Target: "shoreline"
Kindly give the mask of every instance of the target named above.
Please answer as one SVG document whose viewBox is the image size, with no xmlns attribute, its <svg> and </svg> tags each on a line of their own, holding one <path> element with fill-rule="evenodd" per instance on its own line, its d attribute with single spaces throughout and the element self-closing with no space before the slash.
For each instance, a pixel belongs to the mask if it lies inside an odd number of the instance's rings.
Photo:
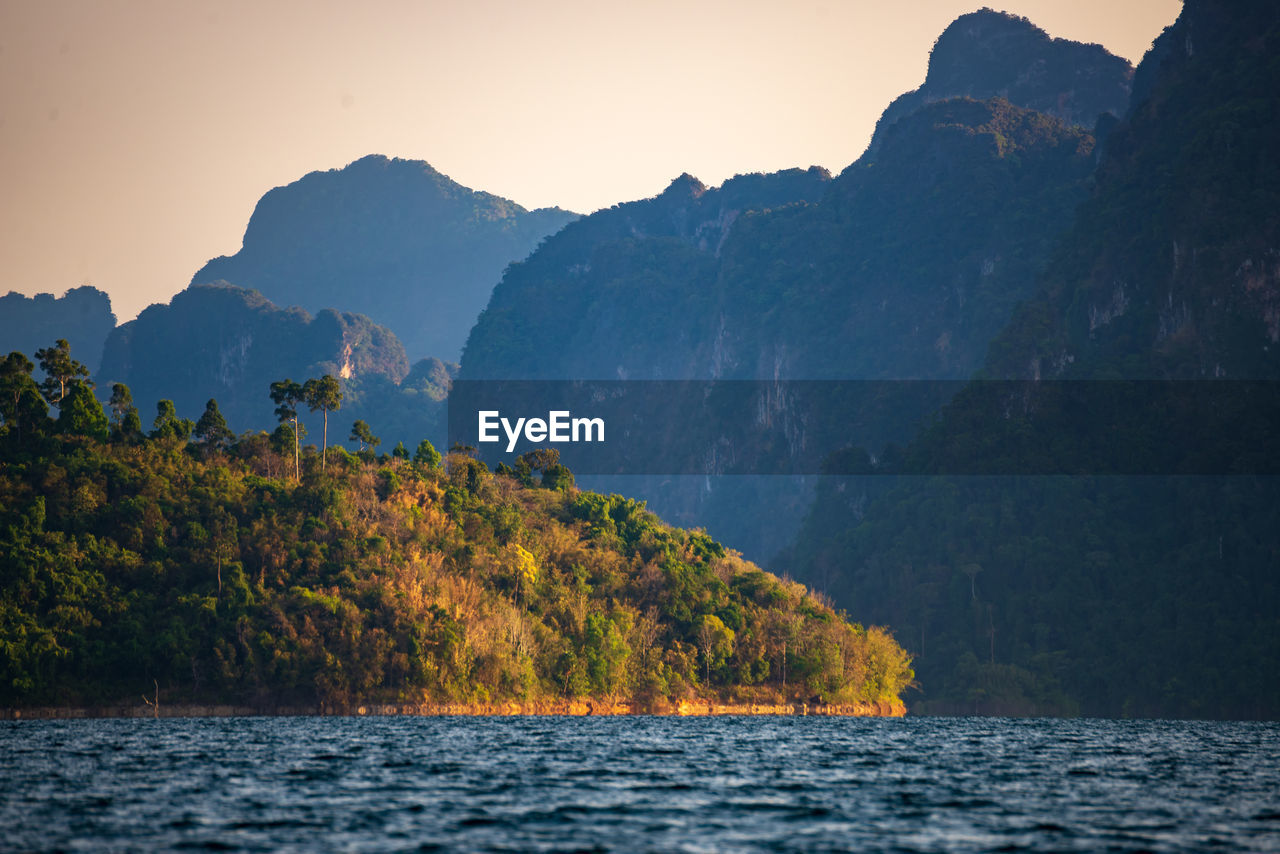
<svg viewBox="0 0 1280 854">
<path fill-rule="evenodd" d="M 902 717 L 907 709 L 901 702 L 831 704 L 786 703 L 782 704 L 726 703 L 711 701 L 682 701 L 678 704 L 645 704 L 579 699 L 547 702 L 451 703 L 359 703 L 343 705 L 290 705 L 268 706 L 181 703 L 157 708 L 143 704 L 107 704 L 79 707 L 49 706 L 0 709 L 0 720 L 139 718 L 258 717 L 361 717 L 417 716 L 421 717 L 624 716 L 703 717 L 712 716 L 817 716 L 840 717 Z"/>
</svg>

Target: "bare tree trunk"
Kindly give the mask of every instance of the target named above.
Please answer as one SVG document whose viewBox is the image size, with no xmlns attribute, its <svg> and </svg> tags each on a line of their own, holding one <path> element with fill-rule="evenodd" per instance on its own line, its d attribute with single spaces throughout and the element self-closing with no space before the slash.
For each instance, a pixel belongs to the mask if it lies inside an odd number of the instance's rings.
<svg viewBox="0 0 1280 854">
<path fill-rule="evenodd" d="M 994 639 L 995 631 L 991 606 L 989 605 L 988 610 L 989 624 L 990 652 L 991 664 L 994 665 Z"/>
<path fill-rule="evenodd" d="M 153 679 L 154 692 L 154 701 L 148 700 L 144 693 L 142 697 L 145 704 L 153 708 L 154 717 L 158 719 L 159 715 L 159 707 L 158 684 L 157 680 Z"/>
<path fill-rule="evenodd" d="M 322 472 L 326 471 L 327 463 L 327 422 L 328 408 L 323 410 L 323 426 L 322 453 Z"/>
</svg>

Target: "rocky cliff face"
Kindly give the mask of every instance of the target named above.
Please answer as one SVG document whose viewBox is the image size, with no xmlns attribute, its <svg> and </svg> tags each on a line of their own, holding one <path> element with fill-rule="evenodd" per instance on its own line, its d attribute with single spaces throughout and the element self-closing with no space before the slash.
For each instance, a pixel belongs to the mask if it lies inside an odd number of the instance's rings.
<svg viewBox="0 0 1280 854">
<path fill-rule="evenodd" d="M 817 170 L 735 178 L 715 191 L 684 175 L 656 198 L 599 212 L 568 227 L 504 277 L 468 340 L 461 373 L 467 378 L 964 378 L 981 365 L 987 345 L 1019 301 L 1031 296 L 1054 241 L 1084 199 L 1097 154 L 1090 129 L 1101 111 L 1124 112 L 1133 69 L 1099 47 L 1052 39 L 1023 19 L 986 11 L 961 17 L 937 40 L 926 83 L 888 108 L 877 132 L 877 157 L 864 157 L 831 182 Z"/>
<path fill-rule="evenodd" d="M 939 36 L 931 53 L 926 81 L 917 89 L 900 96 L 887 108 L 878 123 L 866 156 L 878 156 L 890 127 L 900 119 L 933 102 L 961 96 L 982 100 L 1000 97 L 1028 109 L 1056 117 L 1065 123 L 1092 129 L 1100 116 L 1107 113 L 1120 117 L 1127 111 L 1134 71 L 1128 62 L 1097 45 L 1052 38 L 1025 18 L 985 9 L 959 17 Z"/>
<path fill-rule="evenodd" d="M 1036 299 L 1028 303 L 992 347 L 988 369 L 994 374 L 1017 377 L 1102 375 L 1258 378 L 1280 376 L 1280 175 L 1274 154 L 1280 144 L 1280 69 L 1275 52 L 1279 12 L 1273 4 L 1241 2 L 1189 2 L 1177 23 L 1166 31 L 1138 70 L 1144 89 L 1130 116 L 1111 133 L 1096 178 L 1096 187 L 1070 229 Z"/>
<path fill-rule="evenodd" d="M 703 363 L 714 362 L 725 375 L 755 378 L 962 379 L 980 366 L 987 346 L 1020 300 L 1030 297 L 1057 235 L 1083 198 L 1094 161 L 1094 139 L 1087 131 L 1001 100 L 955 99 L 934 103 L 897 122 L 886 132 L 884 149 L 876 161 L 860 161 L 842 173 L 821 202 L 806 209 L 746 217 L 726 243 L 719 272 L 717 318 L 725 330 Z"/>
<path fill-rule="evenodd" d="M 737 178 L 714 190 L 684 175 L 657 197 L 599 212 L 566 228 L 503 278 L 469 340 L 461 369 L 467 378 L 629 379 L 965 377 L 980 364 L 987 344 L 1019 300 L 1030 296 L 1053 240 L 1085 195 L 1085 183 L 1094 166 L 1094 138 L 1085 131 L 1003 101 L 958 99 L 930 105 L 892 128 L 879 162 L 854 164 L 834 182 L 819 170 Z"/>
<path fill-rule="evenodd" d="M 269 191 L 260 201 L 248 225 L 241 250 L 232 256 L 213 259 L 194 275 L 192 284 L 223 280 L 258 291 L 278 305 L 299 305 L 314 313 L 326 308 L 362 313 L 394 330 L 414 359 L 430 355 L 456 360 L 469 330 L 507 264 L 525 257 L 542 239 L 576 217 L 560 209 L 527 210 L 506 199 L 462 187 L 423 162 L 369 156 L 338 170 L 312 173 L 290 185 Z"/>
<path fill-rule="evenodd" d="M 52 294 L 39 294 L 29 298 L 13 291 L 0 298 L 0 352 L 21 351 L 33 360 L 36 350 L 51 346 L 57 339 L 65 339 L 70 343 L 74 356 L 92 371 L 96 371 L 101 358 L 103 343 L 116 324 L 109 296 L 96 288 L 84 286 L 68 290 L 61 298 L 54 298 Z"/>
<path fill-rule="evenodd" d="M 101 392 L 115 382 L 127 383 L 146 423 L 157 399 L 173 399 L 181 416 L 198 419 L 209 397 L 216 398 L 232 429 L 268 429 L 276 423 L 268 391 L 271 382 L 289 377 L 299 382 L 328 373 L 343 378 L 346 384 L 376 378 L 398 384 L 410 371 L 403 347 L 390 331 L 359 315 L 326 310 L 313 317 L 298 308 L 280 309 L 256 292 L 223 283 L 192 287 L 176 295 L 169 305 L 154 305 L 143 311 L 138 318 L 117 328 L 108 339 L 97 381 Z"/>
<path fill-rule="evenodd" d="M 594 379 L 687 378 L 706 375 L 693 364 L 694 354 L 707 337 L 707 323 L 713 312 L 720 255 L 738 220 L 747 213 L 815 201 L 823 196 L 831 176 L 823 169 L 737 176 L 718 188 L 709 188 L 688 174 L 678 177 L 657 197 L 615 206 L 574 222 L 549 240 L 524 262 L 510 266 L 469 337 L 461 368 L 465 378 Z"/>
<path fill-rule="evenodd" d="M 1052 254 L 1037 295 L 1020 307 L 989 349 L 987 374 L 1031 380 L 993 408 L 991 385 L 971 385 L 905 454 L 927 472 L 940 447 L 979 472 L 996 461 L 1016 477 L 918 477 L 893 484 L 824 483 L 793 553 L 792 570 L 871 622 L 888 622 L 913 653 L 923 692 L 917 711 L 1059 713 L 1118 716 L 1273 717 L 1280 713 L 1280 690 L 1255 674 L 1280 668 L 1274 613 L 1280 594 L 1275 568 L 1280 541 L 1280 488 L 1265 466 L 1275 430 L 1274 390 L 1229 379 L 1280 379 L 1280 167 L 1280 8 L 1271 2 L 1188 0 L 1179 21 L 1164 33 L 1138 70 L 1139 99 L 1106 140 L 1092 190 Z M 1210 381 L 1149 384 L 1169 391 L 1173 405 L 1154 411 L 1125 400 L 1102 448 L 1086 439 L 1094 426 L 1084 410 L 1055 408 L 1055 388 L 1129 389 L 1111 382 L 1048 383 L 1053 377 L 1075 380 L 1173 379 Z M 1216 454 L 1217 468 L 1188 475 L 1095 476 L 1109 455 L 1126 460 L 1161 458 L 1177 467 Z M 1028 476 L 1042 448 L 1068 448 L 1077 477 Z M 1224 406 L 1183 406 L 1188 388 L 1213 388 Z M 1205 428 L 1224 411 L 1231 430 Z"/>
<path fill-rule="evenodd" d="M 1039 105 L 1069 77 L 1072 97 L 1052 101 L 1072 121 L 1099 103 L 1123 111 L 1130 74 L 1129 64 L 1097 48 L 1054 41 L 1022 20 L 983 14 L 949 30 L 936 53 L 930 97 L 898 102 L 898 120 L 881 123 L 879 156 L 862 158 L 833 181 L 815 170 L 736 179 L 713 191 L 685 175 L 654 199 L 598 213 L 570 225 L 505 275 L 468 340 L 462 363 L 463 378 L 602 379 L 963 379 L 981 366 L 987 346 L 1019 302 L 1032 296 L 1051 249 L 1083 199 L 1097 158 L 1091 131 L 1005 98 L 941 97 L 1001 92 Z M 778 486 L 723 489 L 700 482 L 678 490 L 633 484 L 665 517 L 700 526 L 762 561 L 795 530 L 779 507 L 803 507 L 803 498 Z M 1019 79 L 1026 67 L 1047 69 L 1037 85 Z M 994 61 L 1016 47 L 1013 65 Z M 1092 71 L 1067 74 L 1073 63 L 1087 65 Z"/>
</svg>

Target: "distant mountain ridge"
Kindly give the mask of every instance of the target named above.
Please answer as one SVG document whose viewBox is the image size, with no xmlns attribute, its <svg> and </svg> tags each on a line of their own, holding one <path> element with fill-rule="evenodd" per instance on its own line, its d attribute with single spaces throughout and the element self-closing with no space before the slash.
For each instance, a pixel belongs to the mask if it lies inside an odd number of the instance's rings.
<svg viewBox="0 0 1280 854">
<path fill-rule="evenodd" d="M 958 18 L 937 40 L 925 84 L 891 104 L 877 129 L 877 157 L 863 156 L 832 180 L 814 170 L 735 178 L 713 191 L 686 174 L 656 197 L 591 214 L 546 241 L 528 260 L 509 269 L 469 337 L 461 368 L 463 378 L 965 378 L 982 365 L 986 348 L 1019 301 L 1030 297 L 1055 239 L 1084 199 L 1097 154 L 1091 130 L 1101 112 L 1125 113 L 1133 69 L 1100 47 L 1051 38 L 1025 19 L 985 10 Z"/>
<path fill-rule="evenodd" d="M 684 175 L 657 197 L 585 216 L 548 240 L 525 261 L 510 267 L 469 337 L 460 368 L 463 379 L 966 379 L 981 366 L 988 346 L 1020 301 L 1031 297 L 1057 238 L 1085 199 L 1097 156 L 1091 126 L 1083 128 L 1003 98 L 954 97 L 926 103 L 881 129 L 884 146 L 877 157 L 862 157 L 833 180 L 814 170 L 735 178 L 715 191 Z M 772 484 L 753 497 L 741 494 L 737 482 L 714 490 L 648 484 L 636 487 L 666 517 L 702 527 L 761 561 L 787 542 L 797 521 L 777 508 L 803 501 Z M 1062 79 L 1074 89 L 1052 103 L 1107 103 L 1123 113 L 1131 68 L 1121 59 L 1053 41 L 1025 21 L 991 13 L 979 16 L 992 32 L 1014 29 L 1033 50 L 1028 62 L 1055 68 L 1053 57 L 1084 55 L 1098 73 Z M 1035 87 L 989 84 L 991 88 L 1041 101 L 1048 97 L 1050 79 Z M 958 45 L 987 45 L 983 40 L 959 39 Z"/>
<path fill-rule="evenodd" d="M 289 378 L 299 381 L 331 373 L 348 384 L 377 376 L 394 385 L 409 375 L 410 366 L 402 345 L 391 332 L 360 315 L 324 310 L 313 317 L 300 308 L 279 309 L 258 292 L 223 283 L 191 287 L 176 294 L 168 305 L 152 305 L 132 321 L 117 327 L 107 340 L 98 377 L 100 394 L 105 396 L 115 381 L 128 385 L 145 419 L 159 399 L 173 399 L 180 415 L 194 419 L 202 413 L 207 400 L 215 397 L 234 431 L 269 428 L 276 422 L 268 392 L 271 381 Z"/>
<path fill-rule="evenodd" d="M 827 170 L 816 168 L 737 176 L 712 189 L 685 172 L 655 197 L 616 205 L 580 219 L 546 241 L 528 260 L 510 266 L 469 336 L 462 363 L 463 376 L 472 379 L 507 378 L 684 378 L 690 376 L 690 355 L 701 343 L 714 298 L 717 260 L 738 219 L 745 213 L 816 201 L 824 195 L 831 179 Z"/>
<path fill-rule="evenodd" d="M 424 162 L 371 155 L 340 169 L 310 173 L 294 183 L 271 190 L 260 199 L 246 229 L 242 248 L 236 254 L 213 259 L 193 276 L 192 285 L 222 280 L 258 291 L 277 305 L 298 305 L 314 313 L 327 308 L 364 314 L 395 331 L 413 358 L 428 356 L 457 359 L 468 331 L 507 264 L 520 259 L 577 215 L 554 207 L 530 211 L 507 199 L 462 187 Z"/>
<path fill-rule="evenodd" d="M 825 198 L 808 208 L 745 218 L 726 244 L 719 280 L 719 312 L 725 330 L 715 356 L 729 376 L 748 378 L 964 379 L 980 366 L 987 346 L 1021 300 L 1030 296 L 1057 235 L 1086 195 L 1096 142 L 1090 132 L 1001 99 L 982 101 L 960 98 L 931 103 L 891 126 L 879 159 L 855 163 L 834 180 Z"/>
<path fill-rule="evenodd" d="M 96 371 L 101 358 L 103 344 L 116 323 L 109 296 L 104 292 L 89 285 L 67 290 L 59 299 L 48 293 L 27 297 L 13 291 L 0 298 L 0 354 L 18 351 L 33 357 L 36 350 L 52 346 L 57 339 L 65 339 L 72 345 L 75 357 L 92 371 Z"/>
<path fill-rule="evenodd" d="M 714 189 L 685 174 L 657 196 L 591 214 L 549 239 L 528 260 L 510 267 L 470 335 L 461 366 L 465 378 L 625 379 L 966 377 L 981 364 L 987 344 L 1019 300 L 1030 296 L 1054 238 L 1086 195 L 1085 183 L 1094 167 L 1094 139 L 1088 132 L 999 99 L 986 102 L 956 99 L 926 106 L 887 132 L 892 145 L 877 162 L 856 163 L 834 180 L 822 169 L 737 177 Z"/>
</svg>

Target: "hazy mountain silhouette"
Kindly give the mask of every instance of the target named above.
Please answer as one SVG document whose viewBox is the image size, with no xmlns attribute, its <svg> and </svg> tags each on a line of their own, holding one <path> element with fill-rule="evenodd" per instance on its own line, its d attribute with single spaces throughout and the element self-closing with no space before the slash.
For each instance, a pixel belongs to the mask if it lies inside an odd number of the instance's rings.
<svg viewBox="0 0 1280 854">
<path fill-rule="evenodd" d="M 122 382 L 129 386 L 145 422 L 159 399 L 173 399 L 180 416 L 197 419 L 209 398 L 215 398 L 233 430 L 270 429 L 276 422 L 268 390 L 272 381 L 289 378 L 299 382 L 328 373 L 341 378 L 346 386 L 375 376 L 395 385 L 411 370 L 403 348 L 393 333 L 360 315 L 324 310 L 313 317 L 300 308 L 279 309 L 258 292 L 222 283 L 191 287 L 176 294 L 168 305 L 151 305 L 134 320 L 118 327 L 108 338 L 98 376 L 99 396 L 109 395 L 111 383 Z"/>
<path fill-rule="evenodd" d="M 924 98 L 895 102 L 898 121 L 882 122 L 879 152 L 859 159 L 834 180 L 815 170 L 736 178 L 713 190 L 684 175 L 659 196 L 586 216 L 548 240 L 530 258 L 509 268 L 468 339 L 460 374 L 465 378 L 859 379 L 966 378 L 982 365 L 987 346 L 1020 301 L 1033 296 L 1052 247 L 1086 197 L 1097 154 L 1092 127 L 1079 127 L 1008 99 Z M 1132 71 L 1126 62 L 1097 49 L 1049 39 L 1024 20 L 983 12 L 974 33 L 940 40 L 931 74 L 937 79 L 982 81 L 988 90 L 1041 103 L 1105 104 L 1122 111 Z M 633 485 L 664 517 L 701 526 L 760 561 L 789 540 L 805 502 L 776 484 L 748 496 L 739 480 L 708 495 L 705 486 Z M 1016 85 L 1025 64 L 1055 69 L 1032 86 Z M 992 64 L 1011 38 L 1022 52 L 1011 65 Z M 1090 73 L 1067 73 L 1071 57 L 1087 62 Z"/>
<path fill-rule="evenodd" d="M 44 292 L 29 298 L 13 291 L 0 298 L 0 352 L 20 351 L 34 360 L 34 354 L 38 349 L 51 347 L 57 339 L 65 339 L 72 345 L 74 357 L 94 372 L 100 362 L 104 340 L 117 323 L 107 293 L 87 285 L 68 290 L 60 299 Z"/>
<path fill-rule="evenodd" d="M 294 183 L 271 190 L 259 201 L 246 230 L 241 250 L 234 255 L 213 259 L 194 275 L 192 285 L 222 280 L 259 291 L 278 305 L 299 305 L 314 313 L 326 308 L 362 313 L 396 332 L 411 357 L 435 356 L 456 360 L 468 332 L 508 263 L 522 259 L 543 239 L 577 216 L 554 207 L 530 211 L 507 199 L 462 187 L 424 162 L 369 155 L 341 169 L 310 173 Z"/>
</svg>

